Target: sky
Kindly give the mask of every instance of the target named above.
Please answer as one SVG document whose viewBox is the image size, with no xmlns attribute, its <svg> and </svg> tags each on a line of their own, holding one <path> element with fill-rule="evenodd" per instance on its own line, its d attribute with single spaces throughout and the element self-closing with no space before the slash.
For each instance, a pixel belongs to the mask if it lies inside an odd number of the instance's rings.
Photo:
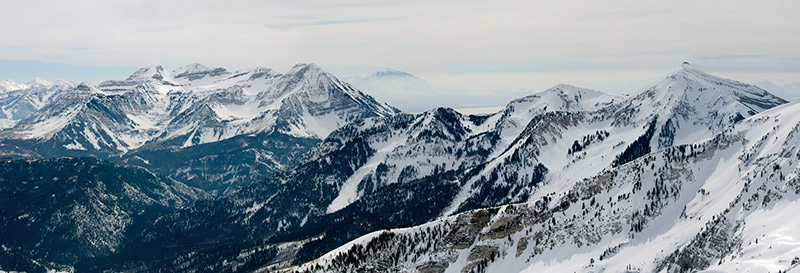
<svg viewBox="0 0 800 273">
<path fill-rule="evenodd" d="M 765 81 L 800 83 L 800 0 L 728 1 L 630 1 L 624 0 L 524 1 L 419 1 L 415 0 L 393 1 L 334 0 L 326 1 L 220 1 L 80 0 L 74 1 L 0 0 L 0 79 L 31 80 L 37 78 L 97 82 L 107 79 L 122 79 L 140 67 L 159 65 L 174 68 L 196 62 L 213 67 L 225 67 L 231 70 L 261 66 L 286 71 L 295 64 L 313 62 L 337 76 L 367 75 L 376 70 L 388 68 L 409 72 L 453 92 L 493 94 L 509 94 L 523 89 L 542 90 L 562 82 L 613 93 L 635 93 L 688 61 L 705 72 L 750 83 Z"/>
</svg>

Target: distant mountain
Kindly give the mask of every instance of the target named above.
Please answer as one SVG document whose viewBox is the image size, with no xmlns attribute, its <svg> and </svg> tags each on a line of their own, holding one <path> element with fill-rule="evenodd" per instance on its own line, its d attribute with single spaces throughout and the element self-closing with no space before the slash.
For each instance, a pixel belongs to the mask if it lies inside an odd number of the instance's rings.
<svg viewBox="0 0 800 273">
<path fill-rule="evenodd" d="M 763 88 L 774 94 L 784 97 L 791 101 L 797 101 L 800 97 L 800 82 L 773 81 L 764 80 L 756 85 Z"/>
<path fill-rule="evenodd" d="M 30 82 L 22 83 L 11 80 L 5 81 L 0 81 L 0 129 L 13 127 L 18 122 L 31 116 L 45 106 L 56 100 L 68 90 L 75 87 L 73 83 L 62 81 L 52 83 L 39 79 Z"/>
<path fill-rule="evenodd" d="M 299 137 L 323 138 L 332 130 L 351 120 L 371 116 L 383 116 L 397 113 L 395 109 L 356 90 L 313 65 L 297 65 L 284 75 L 265 69 L 231 73 L 221 68 L 212 69 L 195 64 L 169 72 L 158 66 L 142 68 L 123 81 L 106 81 L 96 87 L 85 83 L 72 89 L 56 103 L 47 104 L 38 111 L 2 133 L 3 138 L 29 141 L 34 151 L 38 146 L 51 148 L 47 151 L 37 151 L 45 156 L 56 153 L 74 153 L 119 155 L 147 144 L 183 147 L 223 140 L 237 135 L 254 134 L 273 130 Z"/>
<path fill-rule="evenodd" d="M 412 112 L 419 112 L 431 109 L 438 106 L 435 101 L 430 101 L 431 98 L 441 99 L 444 94 L 444 90 L 429 83 L 424 80 L 409 73 L 390 69 L 386 69 L 377 71 L 368 76 L 363 77 L 359 76 L 347 77 L 341 78 L 360 90 L 370 93 L 374 96 L 390 103 L 405 111 Z"/>
<path fill-rule="evenodd" d="M 357 88 L 373 95 L 377 98 L 397 107 L 406 112 L 413 113 L 420 113 L 438 107 L 447 107 L 456 109 L 465 113 L 494 113 L 505 105 L 509 100 L 533 93 L 533 90 L 474 89 L 449 89 L 436 86 L 410 73 L 389 69 L 384 69 L 375 72 L 368 76 L 356 76 L 341 78 Z"/>
<path fill-rule="evenodd" d="M 48 84 L 38 83 L 5 85 L 25 88 L 2 93 L 0 100 L 6 116 L 6 128 L 0 132 L 0 155 L 15 158 L 40 158 L 64 156 L 92 156 L 152 168 L 149 162 L 157 162 L 166 158 L 183 159 L 154 167 L 158 172 L 218 195 L 229 193 L 282 167 L 337 128 L 353 120 L 369 117 L 395 115 L 398 110 L 359 91 L 313 64 L 298 64 L 284 75 L 263 67 L 234 73 L 222 68 L 209 68 L 196 63 L 170 71 L 158 65 L 140 69 L 124 80 L 105 81 L 96 86 L 86 83 L 75 85 L 64 83 Z M 224 161 L 216 160 L 222 151 L 210 147 L 227 147 Z M 206 149 L 189 147 L 225 141 L 230 144 L 206 145 Z M 212 167 L 198 168 L 198 163 L 216 161 Z M 252 136 L 264 137 L 255 141 Z M 202 174 L 194 173 L 202 169 Z"/>
<path fill-rule="evenodd" d="M 124 251 L 110 257 L 85 261 L 78 268 L 86 270 L 140 270 L 150 268 L 226 272 L 273 269 L 309 260 L 361 235 L 387 227 L 419 225 L 436 218 L 511 203 L 534 204 L 545 199 L 548 210 L 562 203 L 552 203 L 573 187 L 594 195 L 601 191 L 585 181 L 605 181 L 605 174 L 618 172 L 639 178 L 630 167 L 649 155 L 683 149 L 729 131 L 731 127 L 757 114 L 787 102 L 757 87 L 708 75 L 686 64 L 637 96 L 619 97 L 567 85 L 561 85 L 511 102 L 501 111 L 493 115 L 465 116 L 451 109 L 439 108 L 421 113 L 372 118 L 351 123 L 335 131 L 288 169 L 229 196 L 195 205 L 162 218 Z M 458 234 L 458 246 L 470 247 L 473 240 Z M 459 257 L 447 256 L 444 268 Z M 373 269 L 386 265 L 364 261 Z M 413 259 L 408 252 L 397 255 Z M 663 194 L 663 185 L 659 184 L 658 194 Z M 450 254 L 463 247 L 447 250 Z"/>
</svg>

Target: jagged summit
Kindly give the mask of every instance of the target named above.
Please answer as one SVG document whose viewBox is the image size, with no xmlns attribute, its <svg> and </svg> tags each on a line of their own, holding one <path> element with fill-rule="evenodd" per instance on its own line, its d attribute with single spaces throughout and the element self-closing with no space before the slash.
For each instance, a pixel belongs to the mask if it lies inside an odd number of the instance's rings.
<svg viewBox="0 0 800 273">
<path fill-rule="evenodd" d="M 199 63 L 193 63 L 176 69 L 171 72 L 175 75 L 179 75 L 185 73 L 189 74 L 210 71 L 211 69 Z"/>
<path fill-rule="evenodd" d="M 185 83 L 202 79 L 208 77 L 212 77 L 230 74 L 225 68 L 210 68 L 198 63 L 195 63 L 180 67 L 169 72 L 160 65 L 156 65 L 142 68 L 136 71 L 125 80 L 122 82 L 128 85 L 133 85 L 147 81 L 160 81 L 172 83 Z M 110 82 L 119 83 L 115 81 L 108 81 Z"/>
<path fill-rule="evenodd" d="M 324 73 L 324 72 L 319 66 L 314 63 L 298 63 L 293 66 L 287 73 L 288 74 L 309 73 L 307 72 L 318 73 Z"/>
<path fill-rule="evenodd" d="M 126 81 L 148 80 L 149 79 L 163 80 L 165 71 L 163 67 L 159 65 L 151 66 L 139 69 L 127 78 Z"/>
<path fill-rule="evenodd" d="M 191 81 L 201 79 L 205 77 L 211 77 L 230 74 L 227 70 L 223 68 L 209 68 L 198 63 L 194 63 L 177 69 L 172 71 L 173 78 L 179 79 L 184 78 Z"/>
<path fill-rule="evenodd" d="M 365 117 L 394 115 L 398 110 L 359 91 L 313 64 L 297 64 L 285 75 L 266 68 L 257 68 L 232 74 L 223 68 L 211 68 L 195 63 L 170 71 L 161 66 L 151 66 L 139 69 L 123 81 L 109 80 L 95 86 L 85 82 L 71 89 L 77 92 L 33 115 L 29 121 L 19 123 L 21 127 L 12 129 L 5 134 L 11 138 L 38 139 L 45 141 L 70 142 L 55 145 L 69 150 L 96 151 L 119 154 L 142 147 L 146 143 L 165 143 L 186 147 L 228 139 L 236 136 L 275 131 L 298 137 L 321 139 L 335 129 L 352 120 Z M 19 119 L 15 119 L 6 124 L 15 125 Z M 38 112 L 37 108 L 27 113 Z"/>
</svg>

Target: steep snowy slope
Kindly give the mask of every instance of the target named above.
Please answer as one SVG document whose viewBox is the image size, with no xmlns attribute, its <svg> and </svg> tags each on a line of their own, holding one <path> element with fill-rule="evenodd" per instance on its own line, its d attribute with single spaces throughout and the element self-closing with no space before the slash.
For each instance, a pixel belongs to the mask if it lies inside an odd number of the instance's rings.
<svg viewBox="0 0 800 273">
<path fill-rule="evenodd" d="M 348 243 L 307 264 L 283 272 L 345 272 L 368 271 L 417 272 L 680 272 L 702 270 L 717 272 L 771 272 L 795 270 L 800 260 L 799 238 L 791 228 L 796 224 L 790 212 L 796 209 L 800 195 L 800 149 L 800 104 L 795 103 L 767 111 L 745 120 L 705 141 L 663 149 L 554 191 L 543 191 L 529 202 L 470 211 L 442 218 L 417 227 L 375 232 Z"/>
<path fill-rule="evenodd" d="M 525 202 L 532 191 L 540 191 L 530 179 L 544 172 L 550 173 L 543 180 L 551 181 L 552 187 L 564 187 L 575 181 L 595 175 L 610 167 L 617 166 L 661 148 L 701 141 L 710 137 L 742 119 L 767 108 L 779 105 L 786 102 L 754 86 L 712 76 L 684 64 L 676 71 L 636 96 L 584 112 L 566 111 L 555 111 L 551 114 L 530 117 L 525 130 L 518 134 L 510 134 L 514 137 L 509 147 L 484 165 L 482 171 L 463 177 L 467 182 L 446 214 L 471 208 L 515 202 Z M 556 100 L 546 105 L 564 105 Z"/>
<path fill-rule="evenodd" d="M 710 134 L 717 133 L 731 124 L 762 111 L 787 102 L 786 100 L 777 97 L 758 87 L 751 85 L 710 75 L 694 68 L 686 62 L 679 69 L 671 74 L 664 80 L 654 84 L 638 95 L 632 98 L 615 113 L 615 125 L 646 122 L 657 118 L 657 125 L 658 147 L 666 147 L 675 144 L 681 144 L 692 143 L 711 136 Z"/>
</svg>

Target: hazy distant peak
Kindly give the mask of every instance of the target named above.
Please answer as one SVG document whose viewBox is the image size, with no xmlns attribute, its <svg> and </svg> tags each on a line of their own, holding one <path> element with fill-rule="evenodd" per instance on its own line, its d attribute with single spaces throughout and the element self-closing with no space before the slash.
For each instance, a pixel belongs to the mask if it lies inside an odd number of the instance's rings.
<svg viewBox="0 0 800 273">
<path fill-rule="evenodd" d="M 415 76 L 409 73 L 397 70 L 389 69 L 390 68 L 386 68 L 375 72 L 370 75 L 373 77 L 415 77 Z"/>
<path fill-rule="evenodd" d="M 757 86 L 766 90 L 780 97 L 793 101 L 800 99 L 800 82 L 788 82 L 784 80 L 765 80 L 756 84 Z"/>
</svg>

